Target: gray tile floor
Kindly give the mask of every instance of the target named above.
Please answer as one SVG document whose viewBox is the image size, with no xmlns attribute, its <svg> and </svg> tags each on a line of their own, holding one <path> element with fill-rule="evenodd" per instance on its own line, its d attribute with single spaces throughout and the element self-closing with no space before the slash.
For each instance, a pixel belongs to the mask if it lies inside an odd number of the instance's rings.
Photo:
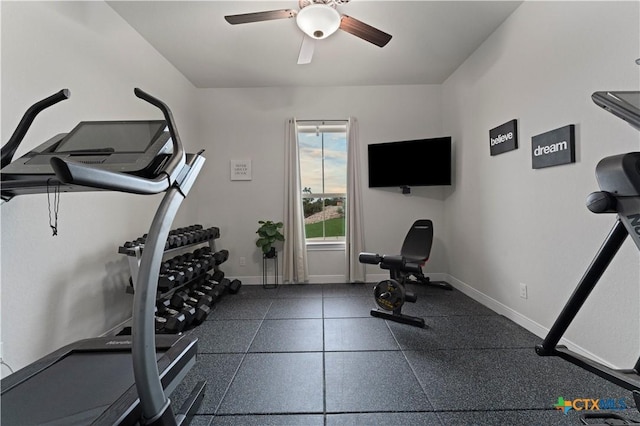
<svg viewBox="0 0 640 426">
<path fill-rule="evenodd" d="M 423 329 L 371 317 L 369 311 L 375 307 L 371 284 L 280 285 L 277 289 L 264 289 L 260 286 L 243 286 L 239 294 L 225 296 L 205 323 L 190 332 L 199 338 L 198 362 L 171 397 L 176 407 L 197 381 L 207 380 L 207 391 L 192 425 L 563 425 L 580 424 L 579 413 L 573 410 L 566 415 L 552 407 L 560 396 L 568 400 L 580 398 L 622 399 L 630 409 L 619 413 L 640 421 L 630 393 L 555 357 L 543 358 L 536 355 L 533 349 L 539 338 L 459 292 L 415 285 L 410 289 L 418 295 L 418 302 L 404 304 L 403 313 L 423 317 L 428 327 Z"/>
</svg>

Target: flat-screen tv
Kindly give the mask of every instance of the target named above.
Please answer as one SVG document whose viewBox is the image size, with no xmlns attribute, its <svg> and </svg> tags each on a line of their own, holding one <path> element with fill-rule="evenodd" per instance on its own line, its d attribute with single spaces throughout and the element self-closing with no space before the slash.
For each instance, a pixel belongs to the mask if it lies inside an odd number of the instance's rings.
<svg viewBox="0 0 640 426">
<path fill-rule="evenodd" d="M 393 142 L 368 145 L 369 187 L 399 187 L 424 186 L 451 185 L 451 137 L 434 138 Z"/>
</svg>

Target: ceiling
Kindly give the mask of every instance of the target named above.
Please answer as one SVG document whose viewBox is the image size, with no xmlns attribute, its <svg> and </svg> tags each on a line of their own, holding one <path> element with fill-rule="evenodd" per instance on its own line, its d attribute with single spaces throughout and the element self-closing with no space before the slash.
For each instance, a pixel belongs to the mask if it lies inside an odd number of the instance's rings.
<svg viewBox="0 0 640 426">
<path fill-rule="evenodd" d="M 298 9 L 298 1 L 264 1 L 108 1 L 109 5 L 198 88 L 229 88 L 285 86 L 339 86 L 417 84 L 440 84 L 523 2 L 519 1 L 410 1 L 353 0 L 337 6 L 337 10 L 392 35 L 391 40 L 383 49 L 341 30 L 316 43 L 312 63 L 298 66 L 297 60 L 303 36 L 294 19 L 286 19 L 231 25 L 224 20 L 225 15 L 282 9 Z"/>
</svg>

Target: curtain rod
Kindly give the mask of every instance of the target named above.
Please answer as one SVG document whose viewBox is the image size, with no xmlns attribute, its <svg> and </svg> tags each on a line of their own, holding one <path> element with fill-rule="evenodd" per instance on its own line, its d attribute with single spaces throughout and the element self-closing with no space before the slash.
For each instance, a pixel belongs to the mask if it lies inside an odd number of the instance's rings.
<svg viewBox="0 0 640 426">
<path fill-rule="evenodd" d="M 321 119 L 315 120 L 301 120 L 295 119 L 296 122 L 311 122 L 315 123 L 322 122 L 346 122 L 350 120 L 346 119 L 342 118 L 344 119 L 325 119 L 319 120 Z"/>
</svg>

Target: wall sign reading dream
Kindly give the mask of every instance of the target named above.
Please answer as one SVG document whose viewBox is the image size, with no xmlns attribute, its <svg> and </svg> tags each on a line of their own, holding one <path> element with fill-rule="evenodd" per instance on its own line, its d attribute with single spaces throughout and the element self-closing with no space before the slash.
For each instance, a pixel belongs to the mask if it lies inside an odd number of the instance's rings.
<svg viewBox="0 0 640 426">
<path fill-rule="evenodd" d="M 517 120 L 515 119 L 510 121 L 490 130 L 490 155 L 493 156 L 507 152 L 518 148 L 517 127 Z"/>
<path fill-rule="evenodd" d="M 575 125 L 569 125 L 538 135 L 532 137 L 532 168 L 536 169 L 575 162 Z"/>
</svg>

